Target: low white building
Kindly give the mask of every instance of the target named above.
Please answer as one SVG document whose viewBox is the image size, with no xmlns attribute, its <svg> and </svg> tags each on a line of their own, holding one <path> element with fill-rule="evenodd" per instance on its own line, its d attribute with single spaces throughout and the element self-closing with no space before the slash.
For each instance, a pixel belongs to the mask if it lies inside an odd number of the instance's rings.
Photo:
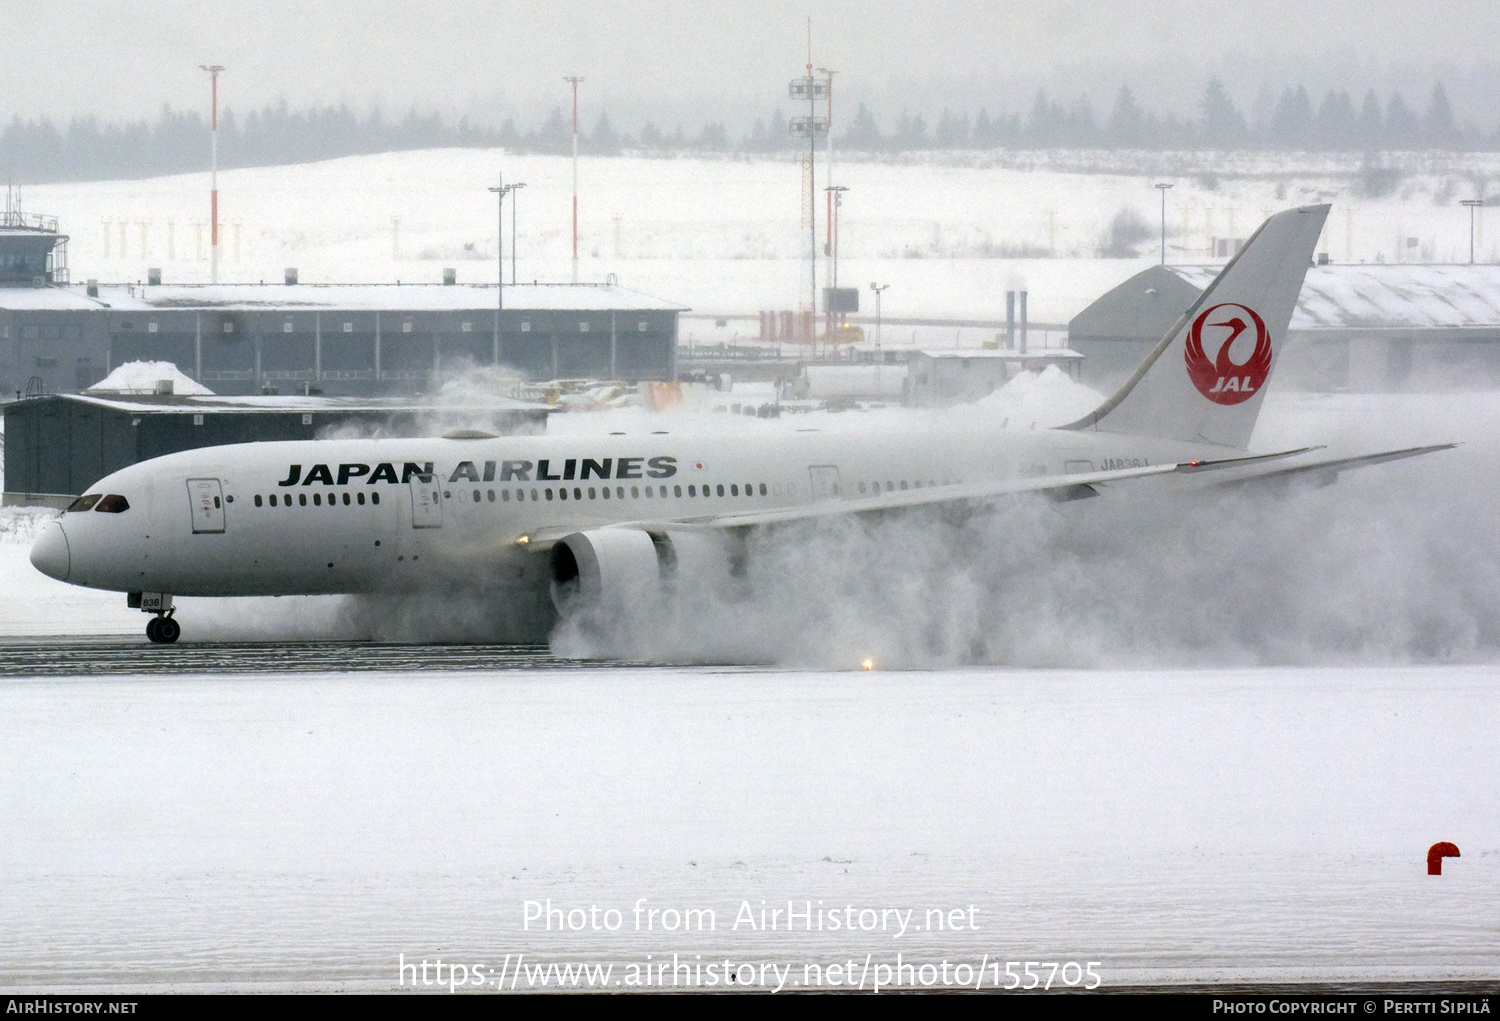
<svg viewBox="0 0 1500 1021">
<path fill-rule="evenodd" d="M 966 350 L 921 350 L 912 352 L 908 362 L 908 389 L 906 404 L 916 407 L 944 407 L 982 399 L 1003 386 L 1019 373 L 1025 371 L 1039 371 L 1053 364 L 1072 378 L 1078 379 L 1083 355 L 1068 348 L 1043 348 L 1023 352 L 1002 349 Z"/>
</svg>

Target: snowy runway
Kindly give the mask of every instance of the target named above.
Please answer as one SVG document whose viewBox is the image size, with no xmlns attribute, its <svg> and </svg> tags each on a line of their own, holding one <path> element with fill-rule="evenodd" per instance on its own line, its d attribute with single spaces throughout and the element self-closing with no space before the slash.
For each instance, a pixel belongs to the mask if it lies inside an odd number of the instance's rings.
<svg viewBox="0 0 1500 1021">
<path fill-rule="evenodd" d="M 396 988 L 400 955 L 499 967 L 507 954 L 639 964 L 669 956 L 804 963 L 846 959 L 1096 961 L 1105 983 L 1252 980 L 1493 978 L 1500 960 L 1500 797 L 1493 721 L 1500 716 L 1500 668 L 1438 668 L 850 673 L 655 668 L 91 677 L 0 680 L 0 914 L 0 987 Z M 741 913 L 790 902 L 796 912 L 911 910 L 909 931 L 748 928 Z M 525 915 L 548 900 L 559 911 L 616 909 L 622 925 L 547 932 Z M 643 897 L 648 908 L 712 910 L 714 929 L 635 931 L 633 910 Z M 1425 849 L 1439 839 L 1462 848 L 1440 879 L 1425 875 Z M 924 929 L 935 908 L 958 929 Z"/>
</svg>

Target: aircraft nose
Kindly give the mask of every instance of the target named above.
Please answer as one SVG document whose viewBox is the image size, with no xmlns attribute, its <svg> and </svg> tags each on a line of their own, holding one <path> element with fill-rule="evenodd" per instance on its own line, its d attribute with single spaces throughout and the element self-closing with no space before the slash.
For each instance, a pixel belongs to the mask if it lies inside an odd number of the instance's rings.
<svg viewBox="0 0 1500 1021">
<path fill-rule="evenodd" d="M 60 521 L 53 521 L 46 528 L 33 546 L 30 557 L 33 566 L 42 573 L 57 580 L 66 581 L 70 572 L 70 549 Z"/>
</svg>

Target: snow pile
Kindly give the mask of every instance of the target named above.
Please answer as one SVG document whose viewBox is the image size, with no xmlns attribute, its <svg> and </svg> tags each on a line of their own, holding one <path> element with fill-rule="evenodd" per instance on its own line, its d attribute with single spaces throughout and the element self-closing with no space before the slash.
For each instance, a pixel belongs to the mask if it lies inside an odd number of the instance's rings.
<svg viewBox="0 0 1500 1021">
<path fill-rule="evenodd" d="M 1104 396 L 1091 388 L 1073 380 L 1057 367 L 1048 365 L 1041 373 L 1021 372 L 992 394 L 975 403 L 989 415 L 1009 420 L 1011 426 L 1027 427 L 1034 424 L 1040 427 L 1054 427 L 1080 418 L 1097 408 L 1104 400 Z"/>
<path fill-rule="evenodd" d="M 104 379 L 90 387 L 86 392 L 93 393 L 154 394 L 160 381 L 171 381 L 174 393 L 178 395 L 212 396 L 213 392 L 180 371 L 174 363 L 165 361 L 149 362 L 136 361 L 122 364 Z"/>
<path fill-rule="evenodd" d="M 31 544 L 45 525 L 57 516 L 57 510 L 46 507 L 7 507 L 0 511 L 0 543 Z"/>
</svg>

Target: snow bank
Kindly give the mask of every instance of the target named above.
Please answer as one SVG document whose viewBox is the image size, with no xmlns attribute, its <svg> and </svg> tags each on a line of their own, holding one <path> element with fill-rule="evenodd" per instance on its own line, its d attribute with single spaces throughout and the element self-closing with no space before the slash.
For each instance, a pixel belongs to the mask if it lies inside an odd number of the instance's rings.
<svg viewBox="0 0 1500 1021">
<path fill-rule="evenodd" d="M 40 507 L 7 507 L 0 510 L 0 543 L 13 543 L 30 544 L 40 532 L 41 528 L 49 521 L 56 517 L 58 512 L 54 508 Z"/>
<path fill-rule="evenodd" d="M 1025 426 L 1033 424 L 1044 427 L 1057 426 L 1077 419 L 1091 412 L 1103 402 L 1105 395 L 1073 380 L 1056 366 L 1047 366 L 1041 373 L 1021 372 L 992 394 L 976 402 L 977 406 L 984 408 L 987 416 L 999 415 L 1011 419 L 1011 424 Z"/>
<path fill-rule="evenodd" d="M 170 381 L 173 386 L 173 393 L 177 395 L 211 396 L 214 392 L 182 373 L 174 363 L 165 361 L 147 362 L 136 361 L 122 364 L 104 379 L 90 387 L 86 392 L 100 393 L 149 394 L 156 392 L 159 381 Z"/>
</svg>

